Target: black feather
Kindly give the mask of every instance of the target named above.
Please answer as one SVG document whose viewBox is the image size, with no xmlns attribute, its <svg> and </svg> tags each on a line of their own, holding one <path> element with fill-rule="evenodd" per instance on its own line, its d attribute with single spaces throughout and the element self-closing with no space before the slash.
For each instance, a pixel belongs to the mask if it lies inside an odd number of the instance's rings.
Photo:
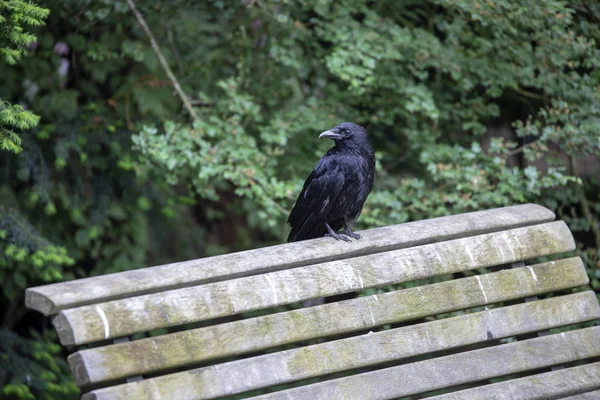
<svg viewBox="0 0 600 400">
<path fill-rule="evenodd" d="M 289 242 L 321 237 L 328 233 L 327 224 L 336 232 L 343 227 L 350 236 L 359 237 L 348 229 L 352 223 L 359 217 L 365 202 L 372 188 L 375 168 L 375 161 L 374 152 L 365 129 L 358 125 L 351 123 L 343 123 L 324 133 L 320 136 L 334 139 L 335 145 L 320 160 L 306 181 L 298 198 L 289 216 L 288 221 L 292 228 L 288 238 Z"/>
</svg>

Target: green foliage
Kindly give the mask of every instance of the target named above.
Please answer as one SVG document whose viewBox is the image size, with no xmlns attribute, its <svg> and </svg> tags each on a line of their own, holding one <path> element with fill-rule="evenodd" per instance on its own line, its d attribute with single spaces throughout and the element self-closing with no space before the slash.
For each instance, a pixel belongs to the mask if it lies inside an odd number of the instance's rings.
<svg viewBox="0 0 600 400">
<path fill-rule="evenodd" d="M 0 56 L 6 64 L 13 65 L 22 58 L 26 48 L 36 41 L 36 36 L 25 31 L 26 26 L 41 26 L 49 13 L 48 9 L 41 8 L 32 3 L 21 0 L 0 0 Z M 22 151 L 20 135 L 14 130 L 23 131 L 36 127 L 39 121 L 39 117 L 21 106 L 8 103 L 0 97 L 0 150 L 18 153 Z"/>
<path fill-rule="evenodd" d="M 190 183 L 200 195 L 213 198 L 228 185 L 236 194 L 249 199 L 247 211 L 257 208 L 268 227 L 285 214 L 310 164 L 302 158 L 312 137 L 307 137 L 308 126 L 323 129 L 337 120 L 351 119 L 368 126 L 376 142 L 385 143 L 387 151 L 379 153 L 382 170 L 362 221 L 367 225 L 378 225 L 541 199 L 543 191 L 578 181 L 556 155 L 556 146 L 567 156 L 584 156 L 599 151 L 598 133 L 598 82 L 589 73 L 600 61 L 593 37 L 578 35 L 574 10 L 555 0 L 534 5 L 524 1 L 495 1 L 472 7 L 470 2 L 437 1 L 417 6 L 381 2 L 374 6 L 360 0 L 299 5 L 288 3 L 275 11 L 268 3 L 247 8 L 248 15 L 264 24 L 253 32 L 233 12 L 222 15 L 232 25 L 241 25 L 240 32 L 205 46 L 209 48 L 232 45 L 242 54 L 263 34 L 270 38 L 260 54 L 245 58 L 236 65 L 235 79 L 227 69 L 211 87 L 218 92 L 199 96 L 212 106 L 201 109 L 201 122 L 194 127 L 167 123 L 163 133 L 150 126 L 133 138 L 140 155 L 139 168 L 167 178 L 169 183 Z M 525 119 L 512 119 L 517 134 L 511 140 L 495 141 L 485 151 L 476 143 L 486 131 L 486 123 L 514 102 L 530 110 Z M 521 138 L 535 138 L 522 149 L 528 163 L 543 159 L 549 161 L 545 170 L 532 165 L 522 168 L 505 166 Z M 411 166 L 417 176 L 399 179 L 398 168 L 388 170 L 388 165 Z M 289 164 L 302 161 L 303 167 L 295 177 L 290 177 Z M 252 71 L 266 71 L 270 78 L 266 81 Z M 295 107 L 305 112 L 294 115 Z M 273 206 L 273 199 L 285 207 Z M 239 87 L 254 88 L 240 92 Z"/>
<path fill-rule="evenodd" d="M 5 398 L 24 400 L 65 400 L 78 398 L 79 390 L 72 380 L 66 378 L 69 371 L 68 366 L 61 353 L 61 346 L 41 336 L 34 334 L 34 340 L 25 339 L 6 329 L 0 329 L 0 361 L 4 367 L 0 369 L 0 394 Z"/>
<path fill-rule="evenodd" d="M 52 245 L 48 240 L 40 235 L 33 226 L 26 221 L 14 210 L 6 209 L 0 206 L 0 279 L 3 283 L 2 288 L 2 294 L 13 303 L 22 298 L 22 294 L 31 282 L 49 283 L 64 279 L 64 268 L 74 265 L 74 260 L 68 256 L 65 248 Z"/>
<path fill-rule="evenodd" d="M 312 167 L 332 143 L 316 139 L 319 132 L 345 120 L 359 123 L 369 130 L 378 160 L 374 189 L 359 220 L 359 229 L 526 202 L 546 204 L 573 229 L 593 287 L 600 292 L 600 183 L 598 179 L 600 144 L 600 53 L 600 6 L 591 2 L 547 0 L 532 2 L 523 0 L 457 1 L 443 0 L 411 1 L 320 0 L 315 2 L 267 1 L 136 1 L 180 85 L 196 107 L 199 121 L 190 122 L 146 37 L 124 1 L 65 1 L 48 3 L 51 13 L 46 26 L 15 40 L 10 36 L 45 20 L 39 7 L 20 1 L 0 2 L 0 44 L 20 65 L 4 69 L 0 79 L 0 151 L 0 279 L 4 280 L 0 307 L 3 327 L 28 333 L 30 320 L 24 317 L 23 288 L 53 281 L 85 277 L 281 242 L 286 237 L 285 218 Z M 27 382 L 20 368 L 6 389 L 27 398 L 27 390 L 38 398 L 54 389 Z M 70 379 L 65 369 L 51 370 L 56 376 L 47 375 L 41 380 L 55 384 Z M 37 362 L 30 350 L 19 353 L 23 362 Z M 32 338 L 37 343 L 47 343 L 46 336 Z M 24 349 L 34 344 L 21 337 Z"/>
<path fill-rule="evenodd" d="M 23 0 L 1 0 L 0 5 L 0 55 L 5 63 L 12 65 L 16 64 L 21 58 L 24 52 L 26 47 L 36 41 L 36 36 L 26 31 L 27 26 L 34 27 L 44 25 L 44 21 L 48 16 L 49 10 Z"/>
<path fill-rule="evenodd" d="M 13 105 L 7 102 L 0 100 L 0 150 L 4 150 L 16 153 L 22 152 L 21 139 L 19 135 L 13 131 L 14 128 L 21 130 L 27 130 L 35 128 L 39 121 L 39 116 L 38 116 L 18 105 Z"/>
<path fill-rule="evenodd" d="M 420 154 L 420 161 L 427 169 L 427 174 L 422 178 L 411 178 L 403 180 L 395 189 L 378 191 L 373 194 L 368 207 L 363 216 L 365 224 L 379 226 L 411 220 L 428 218 L 535 201 L 541 201 L 542 195 L 552 188 L 578 182 L 576 178 L 562 174 L 563 168 L 550 168 L 542 174 L 534 166 L 529 166 L 524 169 L 507 167 L 506 162 L 508 150 L 502 140 L 495 140 L 487 154 L 477 142 L 473 142 L 470 148 L 457 145 L 452 146 L 443 144 L 431 146 Z M 386 172 L 381 172 L 383 179 L 393 180 Z"/>
<path fill-rule="evenodd" d="M 246 132 L 244 125 L 261 123 L 260 108 L 252 102 L 251 95 L 240 93 L 238 84 L 233 80 L 218 82 L 224 92 L 223 97 L 217 101 L 210 113 L 200 114 L 201 120 L 194 124 L 192 128 L 167 122 L 164 127 L 164 133 L 159 134 L 155 127 L 146 127 L 137 135 L 133 136 L 134 150 L 140 153 L 138 165 L 146 171 L 161 170 L 161 177 L 174 186 L 181 180 L 191 182 L 197 194 L 207 199 L 219 200 L 218 191 L 233 190 L 237 196 L 248 199 L 264 211 L 258 215 L 266 215 L 265 210 L 281 210 L 276 201 L 284 198 L 293 188 L 275 180 L 277 163 L 275 157 L 284 151 L 278 143 L 285 143 L 285 136 L 280 132 L 270 133 L 264 132 L 261 143 Z M 273 227 L 278 220 L 272 218 L 267 221 L 267 225 Z M 214 118 L 214 112 L 220 113 L 223 118 Z"/>
</svg>

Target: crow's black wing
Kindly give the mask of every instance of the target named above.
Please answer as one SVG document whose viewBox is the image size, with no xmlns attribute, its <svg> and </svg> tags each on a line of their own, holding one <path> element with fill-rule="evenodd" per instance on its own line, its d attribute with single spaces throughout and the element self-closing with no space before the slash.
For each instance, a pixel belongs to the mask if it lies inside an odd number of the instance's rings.
<svg viewBox="0 0 600 400">
<path fill-rule="evenodd" d="M 288 222 L 292 228 L 288 237 L 288 242 L 308 239 L 322 236 L 322 223 L 326 221 L 327 216 L 330 212 L 332 207 L 336 204 L 345 182 L 345 178 L 340 165 L 327 156 L 320 160 L 315 169 L 307 179 L 293 209 L 289 215 Z"/>
<path fill-rule="evenodd" d="M 361 170 L 356 176 L 357 180 L 355 182 L 351 182 L 352 189 L 350 195 L 355 196 L 353 199 L 348 200 L 345 204 L 352 204 L 352 211 L 347 215 L 350 219 L 345 222 L 349 223 L 353 223 L 360 215 L 364 204 L 372 189 L 374 178 L 375 169 L 374 164 L 369 164 L 368 160 L 364 160 L 358 164 L 358 170 Z"/>
</svg>

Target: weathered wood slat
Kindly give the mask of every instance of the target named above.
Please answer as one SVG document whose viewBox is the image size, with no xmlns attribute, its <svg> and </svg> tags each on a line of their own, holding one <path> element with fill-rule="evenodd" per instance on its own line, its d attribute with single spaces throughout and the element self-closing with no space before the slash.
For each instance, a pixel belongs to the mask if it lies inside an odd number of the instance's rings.
<svg viewBox="0 0 600 400">
<path fill-rule="evenodd" d="M 49 315 L 64 309 L 116 299 L 180 288 L 256 274 L 392 250 L 468 236 L 548 222 L 554 220 L 554 214 L 546 208 L 532 204 L 527 204 L 426 220 L 374 229 L 362 232 L 363 239 L 349 244 L 343 244 L 327 238 L 299 242 L 213 257 L 176 263 L 66 282 L 26 289 L 26 306 Z"/>
<path fill-rule="evenodd" d="M 561 398 L 565 400 L 600 400 L 600 392 L 594 389 L 600 388 L 600 362 L 590 364 L 558 370 L 479 387 L 432 397 L 429 400 L 469 400 L 478 399 L 511 400 L 556 399 Z M 565 397 L 575 393 L 579 393 L 592 390 L 596 391 Z"/>
<path fill-rule="evenodd" d="M 350 292 L 366 288 L 420 279 L 432 276 L 509 263 L 526 259 L 573 250 L 575 245 L 572 235 L 565 222 L 560 221 L 448 241 L 286 270 L 232 280 L 108 302 L 61 311 L 53 322 L 63 345 L 84 344 L 146 331 L 277 306 L 309 299 Z"/>
<path fill-rule="evenodd" d="M 596 390 L 592 392 L 583 393 L 563 398 L 563 400 L 596 400 L 600 399 L 600 390 Z M 596 389 L 597 388 L 600 387 L 600 371 L 596 370 L 594 375 L 591 377 L 592 381 L 587 383 L 592 383 Z M 578 376 L 574 376 L 573 380 L 582 379 L 582 377 Z M 598 363 L 595 364 L 598 365 Z"/>
<path fill-rule="evenodd" d="M 242 354 L 270 347 L 326 336 L 355 331 L 385 324 L 416 319 L 445 312 L 535 295 L 582 285 L 589 281 L 580 257 L 568 259 L 434 284 L 292 311 L 170 334 L 126 343 L 79 351 L 68 358 L 77 383 L 84 385 L 183 366 L 221 357 Z"/>
<path fill-rule="evenodd" d="M 427 353 L 470 345 L 490 340 L 528 333 L 600 318 L 600 309 L 593 291 L 580 293 L 506 307 L 369 334 L 261 356 L 164 376 L 143 381 L 96 390 L 85 396 L 83 400 L 159 400 L 169 398 L 184 400 L 206 399 L 229 395 L 351 369 L 369 366 Z"/>
<path fill-rule="evenodd" d="M 481 349 L 355 375 L 255 397 L 262 400 L 283 399 L 361 399 L 382 400 L 412 395 L 511 374 L 594 357 L 600 356 L 600 326 L 594 327 Z M 483 398 L 490 398 L 487 394 Z"/>
</svg>

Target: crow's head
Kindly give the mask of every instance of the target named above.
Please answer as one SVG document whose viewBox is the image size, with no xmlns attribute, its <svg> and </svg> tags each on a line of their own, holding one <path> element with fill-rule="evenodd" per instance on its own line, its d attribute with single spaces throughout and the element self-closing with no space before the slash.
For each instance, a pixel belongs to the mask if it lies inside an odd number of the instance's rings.
<svg viewBox="0 0 600 400">
<path fill-rule="evenodd" d="M 328 138 L 333 140 L 337 143 L 341 142 L 362 141 L 367 139 L 367 133 L 365 129 L 361 126 L 350 122 L 345 122 L 331 129 L 321 133 L 318 138 Z"/>
</svg>

